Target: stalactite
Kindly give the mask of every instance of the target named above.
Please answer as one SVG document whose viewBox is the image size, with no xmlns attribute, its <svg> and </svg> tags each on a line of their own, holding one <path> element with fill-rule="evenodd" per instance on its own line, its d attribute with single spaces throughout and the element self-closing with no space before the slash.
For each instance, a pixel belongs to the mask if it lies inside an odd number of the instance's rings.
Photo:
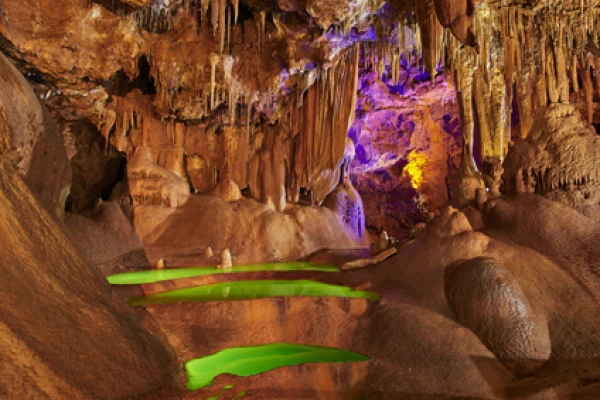
<svg viewBox="0 0 600 400">
<path fill-rule="evenodd" d="M 216 37 L 219 23 L 219 5 L 221 1 L 222 0 L 211 0 L 211 17 L 212 31 L 213 37 Z"/>
<path fill-rule="evenodd" d="M 236 92 L 232 91 L 230 91 L 229 98 L 229 103 L 230 119 L 230 123 L 233 127 L 236 123 L 236 116 L 237 100 L 237 96 Z"/>
<path fill-rule="evenodd" d="M 199 0 L 201 1 L 200 5 L 201 7 L 201 11 L 202 19 L 205 20 L 207 19 L 209 6 L 211 0 Z"/>
<path fill-rule="evenodd" d="M 590 124 L 593 120 L 594 115 L 594 111 L 593 96 L 594 96 L 593 85 L 590 73 L 590 69 L 588 64 L 585 59 L 581 59 L 581 66 L 578 70 L 579 76 L 581 78 L 585 104 L 586 106 L 587 120 Z"/>
<path fill-rule="evenodd" d="M 470 48 L 462 48 L 457 51 L 455 65 L 455 79 L 461 124 L 463 148 L 463 161 L 471 168 L 476 170 L 473 154 L 474 132 L 473 90 L 474 56 Z"/>
<path fill-rule="evenodd" d="M 250 132 L 251 110 L 252 106 L 250 101 L 249 100 L 247 95 L 245 99 L 246 111 L 246 133 L 251 143 L 252 139 L 250 133 Z"/>
<path fill-rule="evenodd" d="M 385 70 L 385 66 L 383 57 L 380 57 L 378 61 L 378 65 L 377 69 L 380 82 L 381 81 L 383 81 L 383 74 Z"/>
<path fill-rule="evenodd" d="M 219 19 L 218 26 L 219 34 L 220 50 L 220 54 L 222 54 L 224 49 L 225 40 L 226 26 L 225 19 L 226 21 L 227 4 L 227 0 L 219 0 Z"/>
<path fill-rule="evenodd" d="M 573 88 L 574 93 L 579 93 L 579 83 L 577 73 L 577 59 L 576 55 L 573 54 L 571 57 L 570 76 L 571 80 L 571 84 Z"/>
<path fill-rule="evenodd" d="M 419 26 L 420 38 L 420 53 L 423 59 L 423 65 L 431 76 L 431 81 L 432 85 L 435 79 L 437 66 L 439 62 L 440 49 L 441 45 L 441 40 L 443 33 L 442 27 L 439 23 L 435 13 L 435 8 L 433 0 L 416 1 L 416 15 Z"/>
<path fill-rule="evenodd" d="M 512 108 L 513 100 L 515 95 L 514 90 L 515 83 L 517 82 L 520 71 L 520 52 L 516 24 L 516 7 L 511 7 L 503 14 L 502 29 L 504 37 L 504 78 L 505 92 L 506 118 L 509 120 L 505 122 L 504 136 L 508 142 L 511 137 L 511 124 L 510 117 L 512 113 Z"/>
<path fill-rule="evenodd" d="M 352 122 L 356 101 L 356 84 L 358 80 L 358 69 L 360 45 L 356 44 L 338 58 L 322 68 L 316 80 L 307 76 L 308 88 L 302 87 L 303 96 L 294 97 L 290 118 L 291 132 L 298 132 L 293 158 L 293 166 L 290 175 L 294 177 L 296 187 L 309 187 L 316 203 L 320 203 L 339 181 L 339 166 L 345 150 L 348 128 Z"/>
<path fill-rule="evenodd" d="M 234 11 L 234 23 L 237 24 L 239 13 L 239 0 L 232 0 L 233 7 Z"/>
<path fill-rule="evenodd" d="M 214 53 L 210 53 L 209 60 L 211 69 L 210 82 L 210 106 L 211 112 L 216 106 L 215 98 L 216 80 L 216 68 L 219 61 L 219 56 Z"/>
<path fill-rule="evenodd" d="M 422 57 L 422 47 L 421 32 L 421 28 L 417 24 L 415 30 L 414 51 L 414 55 L 416 59 L 417 64 Z"/>
<path fill-rule="evenodd" d="M 600 95 L 600 76 L 597 71 L 600 71 L 600 62 L 595 58 L 591 60 L 591 64 L 594 72 L 591 74 L 592 76 L 596 92 L 596 95 Z"/>
<path fill-rule="evenodd" d="M 266 12 L 261 10 L 260 15 L 260 33 L 259 46 L 261 53 L 263 48 L 265 36 L 266 22 Z"/>
<path fill-rule="evenodd" d="M 208 116 L 209 114 L 209 108 L 208 110 L 210 100 L 209 96 L 210 95 L 206 92 L 205 91 L 203 101 L 204 99 L 204 116 Z"/>
<path fill-rule="evenodd" d="M 226 53 L 230 55 L 231 49 L 231 40 L 232 20 L 232 11 L 231 7 L 228 7 L 228 11 L 227 30 L 227 42 Z"/>
</svg>

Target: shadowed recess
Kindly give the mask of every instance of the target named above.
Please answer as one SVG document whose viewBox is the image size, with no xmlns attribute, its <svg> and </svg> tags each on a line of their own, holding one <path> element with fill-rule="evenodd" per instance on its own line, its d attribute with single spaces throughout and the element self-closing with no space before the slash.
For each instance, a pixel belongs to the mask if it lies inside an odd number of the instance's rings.
<svg viewBox="0 0 600 400">
<path fill-rule="evenodd" d="M 260 264 L 238 265 L 227 269 L 223 269 L 212 266 L 161 270 L 149 270 L 115 274 L 107 277 L 108 282 L 114 285 L 141 284 L 154 283 L 164 281 L 217 274 L 230 273 L 255 272 L 268 271 L 308 271 L 335 272 L 339 271 L 337 267 L 329 265 L 306 262 L 290 262 L 286 263 L 266 263 Z"/>
<path fill-rule="evenodd" d="M 226 282 L 192 287 L 174 290 L 146 296 L 133 296 L 127 302 L 133 306 L 141 306 L 157 304 L 165 304 L 185 302 L 198 302 L 221 301 L 246 300 L 270 297 L 292 296 L 303 297 L 316 297 L 323 296 L 370 299 L 375 300 L 380 299 L 381 295 L 368 291 L 357 291 L 349 287 L 322 283 L 309 280 L 258 280 L 254 281 L 244 281 Z"/>
<path fill-rule="evenodd" d="M 250 376 L 269 371 L 277 368 L 307 363 L 324 362 L 343 362 L 370 361 L 369 357 L 356 353 L 341 349 L 317 346 L 302 345 L 282 343 L 277 343 L 266 345 L 229 348 L 205 357 L 190 360 L 185 363 L 185 368 L 188 378 L 186 385 L 188 390 L 196 390 L 211 385 L 214 378 L 221 374 L 227 373 L 243 377 Z"/>
</svg>

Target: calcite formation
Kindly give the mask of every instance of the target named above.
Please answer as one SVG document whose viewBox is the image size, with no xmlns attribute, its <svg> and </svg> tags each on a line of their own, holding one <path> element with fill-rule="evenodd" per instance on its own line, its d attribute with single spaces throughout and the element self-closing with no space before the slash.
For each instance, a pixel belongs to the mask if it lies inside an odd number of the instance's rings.
<svg viewBox="0 0 600 400">
<path fill-rule="evenodd" d="M 308 189 L 319 204 L 339 181 L 339 165 L 343 155 L 347 129 L 353 118 L 358 56 L 358 48 L 350 41 L 330 41 L 321 27 L 334 23 L 348 27 L 362 24 L 382 3 L 362 1 L 343 5 L 324 1 L 303 5 L 314 23 L 296 17 L 284 19 L 286 4 L 273 8 L 259 4 L 220 0 L 197 2 L 81 2 L 73 0 L 51 3 L 3 5 L 0 31 L 10 56 L 27 70 L 44 77 L 35 88 L 65 127 L 72 121 L 87 119 L 95 125 L 104 137 L 107 151 L 111 148 L 123 153 L 130 163 L 139 147 L 147 148 L 152 155 L 148 160 L 174 175 L 162 174 L 161 180 L 172 179 L 177 188 L 181 177 L 190 183 L 190 191 L 209 193 L 222 181 L 231 180 L 256 200 L 273 203 L 277 210 L 283 210 L 288 199 L 297 199 L 300 188 Z M 128 168 L 130 188 L 135 204 L 170 204 L 155 183 L 138 184 L 149 173 L 132 175 L 133 168 Z"/>
<path fill-rule="evenodd" d="M 110 145 L 130 158 L 138 146 L 148 146 L 161 154 L 158 165 L 190 181 L 192 191 L 211 192 L 222 179 L 230 179 L 256 199 L 283 211 L 287 202 L 296 200 L 301 187 L 319 204 L 339 181 L 346 131 L 353 117 L 359 54 L 380 75 L 397 84 L 403 68 L 416 62 L 429 72 L 432 83 L 441 65 L 456 85 L 463 135 L 463 179 L 458 181 L 459 205 L 473 200 L 476 189 L 485 186 L 473 157 L 485 161 L 505 159 L 511 137 L 512 104 L 517 104 L 520 136 L 527 137 L 537 108 L 570 100 L 570 92 L 584 92 L 588 122 L 593 120 L 595 50 L 597 46 L 595 2 L 560 1 L 539 3 L 464 0 L 433 0 L 421 2 L 381 1 L 280 1 L 270 4 L 240 0 L 91 2 L 42 0 L 35 4 L 12 2 L 3 5 L 0 29 L 6 53 L 32 76 L 41 76 L 35 86 L 39 94 L 63 123 L 83 118 L 93 122 Z M 476 129 L 478 146 L 474 149 Z"/>
<path fill-rule="evenodd" d="M 162 205 L 168 207 L 175 208 L 183 204 L 190 195 L 189 185 L 184 178 L 156 164 L 150 149 L 145 147 L 139 147 L 131 159 L 128 165 L 128 172 L 129 188 L 133 201 L 133 205 Z"/>
<path fill-rule="evenodd" d="M 527 139 L 516 143 L 509 153 L 504 163 L 504 191 L 511 194 L 518 193 L 535 193 L 570 206 L 590 217 L 597 219 L 600 200 L 600 192 L 598 184 L 600 169 L 600 140 L 593 127 L 586 122 L 575 106 L 567 104 L 555 104 L 547 108 L 544 112 L 539 114 Z"/>
<path fill-rule="evenodd" d="M 338 216 L 358 238 L 363 238 L 365 231 L 365 218 L 363 205 L 360 195 L 354 187 L 349 176 L 349 171 L 350 165 L 354 156 L 354 148 L 352 143 L 348 138 L 347 154 L 342 163 L 339 182 L 332 192 L 328 194 L 324 200 L 323 205 L 333 210 Z"/>
</svg>

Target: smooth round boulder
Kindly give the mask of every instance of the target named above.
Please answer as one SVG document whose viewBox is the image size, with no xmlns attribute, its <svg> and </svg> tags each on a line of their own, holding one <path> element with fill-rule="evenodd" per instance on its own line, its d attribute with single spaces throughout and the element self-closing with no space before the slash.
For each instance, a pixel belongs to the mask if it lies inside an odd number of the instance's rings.
<svg viewBox="0 0 600 400">
<path fill-rule="evenodd" d="M 517 376 L 527 375 L 547 361 L 551 353 L 551 345 L 546 318 L 542 315 L 537 315 L 532 309 L 526 296 L 513 276 L 494 258 L 478 257 L 451 265 L 445 270 L 445 295 L 448 303 L 460 323 L 474 332 L 486 347 L 490 349 L 509 370 Z"/>
</svg>

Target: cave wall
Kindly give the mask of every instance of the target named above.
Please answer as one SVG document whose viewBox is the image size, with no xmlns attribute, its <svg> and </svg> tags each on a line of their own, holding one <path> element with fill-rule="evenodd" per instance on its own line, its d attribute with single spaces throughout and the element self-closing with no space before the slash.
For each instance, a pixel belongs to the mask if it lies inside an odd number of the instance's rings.
<svg viewBox="0 0 600 400">
<path fill-rule="evenodd" d="M 243 115 L 236 121 L 227 118 L 229 110 L 219 110 L 214 120 L 189 122 L 172 119 L 156 119 L 153 107 L 138 89 L 123 97 L 115 96 L 108 108 L 114 120 L 114 126 L 102 130 L 111 145 L 131 158 L 141 147 L 147 156 L 147 161 L 189 182 L 191 189 L 199 193 L 210 193 L 222 181 L 232 180 L 241 188 L 248 188 L 252 197 L 262 202 L 272 202 L 278 211 L 284 210 L 288 199 L 297 199 L 300 186 L 313 189 L 317 203 L 323 200 L 338 182 L 340 163 L 344 155 L 347 132 L 354 116 L 358 56 L 356 47 L 352 47 L 335 60 L 328 69 L 310 71 L 312 81 L 303 94 L 298 89 L 281 100 L 276 121 L 253 121 L 250 115 Z M 135 205 L 171 205 L 162 201 L 162 195 L 156 193 L 158 186 L 146 182 L 137 187 L 130 187 Z M 140 179 L 141 175 L 132 175 L 133 168 L 129 166 L 129 179 Z M 147 191 L 143 188 L 152 187 L 156 189 Z"/>
<path fill-rule="evenodd" d="M 29 85 L 0 52 L 0 76 L 2 87 L 0 94 L 0 210 L 2 214 L 0 229 L 2 271 L 0 279 L 4 289 L 0 295 L 0 356 L 4 371 L 0 379 L 0 393 L 6 398 L 122 398 L 147 393 L 159 396 L 170 396 L 177 392 L 179 377 L 174 355 L 163 343 L 144 328 L 140 319 L 118 298 L 98 271 L 83 260 L 64 234 L 53 213 L 65 210 L 56 204 L 64 199 L 59 187 L 70 183 L 70 170 L 65 148 L 48 111 L 43 107 Z M 23 116 L 38 120 L 39 124 L 19 125 L 18 118 Z"/>
<path fill-rule="evenodd" d="M 368 17 L 382 3 L 361 0 L 348 3 L 321 1 L 298 5 L 292 10 L 287 3 L 269 5 L 258 2 L 219 1 L 158 3 L 118 2 L 83 2 L 64 0 L 57 3 L 9 4 L 3 7 L 4 18 L 0 22 L 0 35 L 9 56 L 24 70 L 36 70 L 44 79 L 33 87 L 61 123 L 62 135 L 78 149 L 70 154 L 75 171 L 74 188 L 68 206 L 69 210 L 80 212 L 93 206 L 95 194 L 105 181 L 81 165 L 87 161 L 105 170 L 114 149 L 128 160 L 123 201 L 128 195 L 134 206 L 162 206 L 172 210 L 185 202 L 191 193 L 219 193 L 219 186 L 234 184 L 255 200 L 272 205 L 278 211 L 284 211 L 287 202 L 301 202 L 300 189 L 309 204 L 319 204 L 340 180 L 340 166 L 346 147 L 346 134 L 354 116 L 358 47 L 350 40 L 336 40 L 342 33 L 329 28 L 332 22 L 348 35 L 350 27 L 368 23 Z M 80 135 L 80 121 L 90 121 L 100 132 L 105 140 L 104 159 L 85 150 L 85 138 Z"/>
<path fill-rule="evenodd" d="M 6 151 L 5 156 L 9 163 L 16 165 L 19 173 L 49 212 L 59 217 L 64 215 L 65 203 L 71 184 L 71 170 L 62 135 L 46 106 L 38 98 L 25 78 L 9 60 L 0 51 L 0 85 L 3 89 L 0 93 L 0 112 L 5 118 L 5 131 Z"/>
</svg>

